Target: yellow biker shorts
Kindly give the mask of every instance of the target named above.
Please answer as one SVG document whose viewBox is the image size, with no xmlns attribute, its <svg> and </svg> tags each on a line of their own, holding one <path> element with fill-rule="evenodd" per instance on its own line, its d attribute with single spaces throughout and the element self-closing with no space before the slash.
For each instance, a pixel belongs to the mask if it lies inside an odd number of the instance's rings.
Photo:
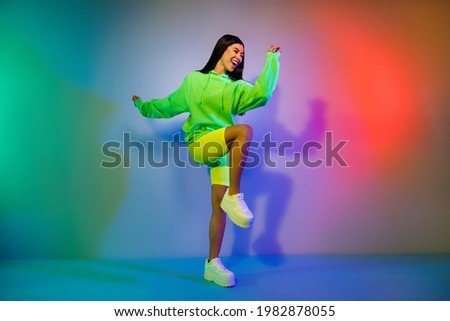
<svg viewBox="0 0 450 321">
<path fill-rule="evenodd" d="M 194 161 L 199 164 L 208 166 L 210 171 L 211 185 L 215 184 L 220 185 L 229 186 L 229 173 L 228 158 L 229 158 L 227 145 L 225 139 L 225 128 L 222 128 L 203 135 L 192 143 L 188 145 L 189 152 Z"/>
</svg>

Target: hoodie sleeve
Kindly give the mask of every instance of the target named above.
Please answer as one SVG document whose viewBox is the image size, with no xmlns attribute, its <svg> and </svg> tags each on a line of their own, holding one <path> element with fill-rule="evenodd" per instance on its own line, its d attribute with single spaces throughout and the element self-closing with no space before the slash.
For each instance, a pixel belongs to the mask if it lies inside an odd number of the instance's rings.
<svg viewBox="0 0 450 321">
<path fill-rule="evenodd" d="M 244 80 L 238 88 L 238 102 L 234 107 L 233 114 L 242 114 L 252 109 L 263 106 L 266 104 L 271 97 L 277 82 L 279 71 L 279 63 L 278 58 L 282 55 L 278 52 L 266 52 L 266 63 L 260 75 L 257 79 L 254 86 Z"/>
<path fill-rule="evenodd" d="M 182 84 L 177 90 L 166 97 L 161 99 L 153 99 L 147 102 L 143 102 L 141 99 L 135 100 L 135 105 L 139 110 L 143 116 L 150 118 L 170 118 L 175 116 L 184 112 L 188 112 L 187 96 L 189 84 L 189 75 L 184 80 Z"/>
</svg>

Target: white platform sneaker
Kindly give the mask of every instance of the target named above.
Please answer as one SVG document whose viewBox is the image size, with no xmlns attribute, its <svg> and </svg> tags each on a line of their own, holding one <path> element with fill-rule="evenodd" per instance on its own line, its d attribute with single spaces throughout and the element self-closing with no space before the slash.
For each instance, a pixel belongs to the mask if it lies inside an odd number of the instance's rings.
<svg viewBox="0 0 450 321">
<path fill-rule="evenodd" d="M 208 262 L 208 259 L 206 259 L 205 264 L 204 276 L 205 280 L 213 282 L 220 286 L 225 287 L 233 287 L 235 284 L 235 278 L 234 273 L 225 268 L 220 259 L 221 258 L 216 258 Z"/>
<path fill-rule="evenodd" d="M 229 195 L 229 190 L 227 189 L 226 193 L 225 193 L 221 203 L 221 207 L 227 214 L 233 223 L 243 228 L 248 228 L 252 226 L 254 218 L 254 216 L 248 207 L 244 199 L 244 194 L 240 193 L 233 195 Z"/>
</svg>

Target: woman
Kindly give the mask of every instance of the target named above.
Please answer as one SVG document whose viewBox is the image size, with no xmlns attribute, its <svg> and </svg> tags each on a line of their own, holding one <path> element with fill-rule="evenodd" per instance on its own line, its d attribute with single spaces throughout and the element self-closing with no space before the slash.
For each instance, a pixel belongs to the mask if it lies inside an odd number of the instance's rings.
<svg viewBox="0 0 450 321">
<path fill-rule="evenodd" d="M 223 266 L 219 257 L 226 221 L 226 213 L 234 223 L 243 228 L 249 228 L 253 222 L 253 215 L 247 206 L 240 190 L 240 181 L 252 135 L 252 128 L 247 125 L 234 125 L 233 116 L 243 113 L 266 104 L 275 88 L 278 76 L 279 66 L 280 47 L 273 45 L 268 48 L 266 55 L 266 63 L 254 86 L 242 79 L 245 55 L 243 42 L 237 37 L 232 35 L 224 35 L 217 42 L 209 60 L 203 69 L 190 73 L 177 90 L 165 98 L 143 102 L 139 96 L 132 96 L 135 105 L 146 118 L 168 118 L 186 112 L 190 114 L 183 126 L 190 156 L 198 163 L 210 167 L 212 211 L 209 231 L 210 245 L 209 255 L 205 263 L 204 278 L 224 287 L 235 286 L 235 275 Z"/>
</svg>

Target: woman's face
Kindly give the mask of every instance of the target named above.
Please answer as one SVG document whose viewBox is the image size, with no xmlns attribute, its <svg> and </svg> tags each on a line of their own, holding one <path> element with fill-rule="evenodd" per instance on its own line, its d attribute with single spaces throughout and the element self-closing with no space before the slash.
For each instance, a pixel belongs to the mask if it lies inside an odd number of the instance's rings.
<svg viewBox="0 0 450 321">
<path fill-rule="evenodd" d="M 240 44 L 236 43 L 231 45 L 225 50 L 225 51 L 222 57 L 219 62 L 223 65 L 225 73 L 226 72 L 231 72 L 241 63 L 244 56 L 244 47 Z"/>
</svg>

